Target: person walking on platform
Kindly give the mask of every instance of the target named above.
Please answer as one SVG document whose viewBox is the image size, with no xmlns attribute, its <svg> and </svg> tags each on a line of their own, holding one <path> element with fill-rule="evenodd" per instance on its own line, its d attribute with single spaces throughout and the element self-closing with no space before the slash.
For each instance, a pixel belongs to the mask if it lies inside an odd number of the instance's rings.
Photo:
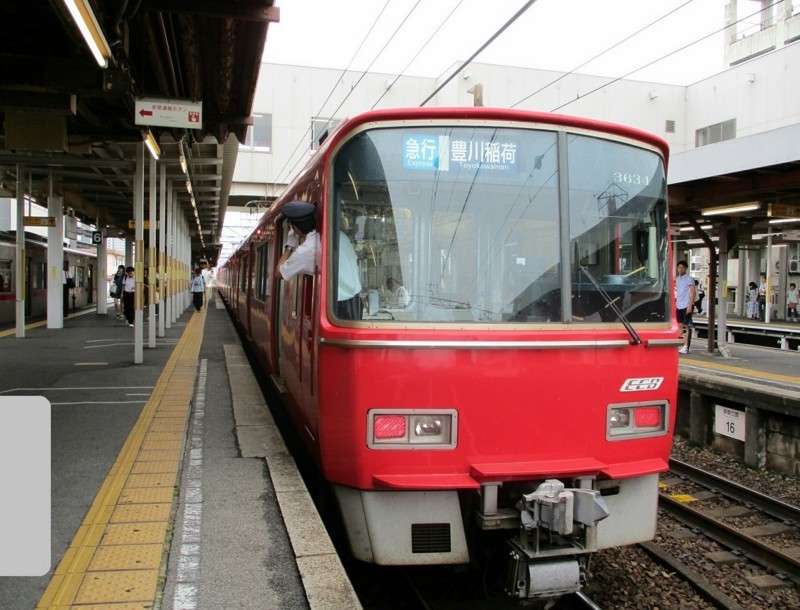
<svg viewBox="0 0 800 610">
<path fill-rule="evenodd" d="M 196 310 L 199 311 L 202 309 L 203 305 L 205 289 L 205 281 L 202 275 L 201 269 L 197 268 L 191 282 L 191 288 L 193 304 Z"/>
<path fill-rule="evenodd" d="M 759 309 L 758 288 L 755 282 L 751 281 L 748 286 L 748 291 L 746 296 L 747 302 L 747 317 L 750 319 L 757 319 L 759 315 Z"/>
<path fill-rule="evenodd" d="M 682 260 L 677 263 L 677 275 L 675 280 L 676 296 L 676 318 L 678 322 L 682 327 L 684 345 L 679 348 L 679 353 L 684 354 L 689 353 L 691 341 L 692 314 L 694 307 L 694 303 L 697 299 L 694 280 L 686 274 L 688 267 L 687 262 Z"/>
<path fill-rule="evenodd" d="M 116 318 L 120 320 L 124 319 L 122 299 L 123 286 L 126 276 L 125 265 L 119 265 L 117 271 L 112 279 L 111 294 L 114 300 L 114 305 L 116 314 Z"/>
<path fill-rule="evenodd" d="M 790 282 L 786 297 L 787 301 L 787 321 L 792 322 L 798 322 L 798 290 L 795 284 Z"/>
<path fill-rule="evenodd" d="M 127 275 L 123 284 L 122 299 L 123 303 L 124 315 L 130 327 L 134 327 L 135 311 L 135 286 L 134 267 L 130 266 L 126 268 Z"/>
<path fill-rule="evenodd" d="M 765 316 L 767 304 L 766 302 L 767 298 L 767 289 L 766 276 L 762 275 L 760 284 L 758 288 L 759 317 L 762 321 L 766 319 Z"/>
</svg>

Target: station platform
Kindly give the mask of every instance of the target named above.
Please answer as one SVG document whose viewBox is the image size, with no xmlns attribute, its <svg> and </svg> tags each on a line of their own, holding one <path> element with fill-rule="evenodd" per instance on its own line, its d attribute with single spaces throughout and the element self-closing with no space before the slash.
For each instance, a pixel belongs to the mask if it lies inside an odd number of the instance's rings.
<svg viewBox="0 0 800 610">
<path fill-rule="evenodd" d="M 300 609 L 357 608 L 361 607 L 293 462 L 274 424 L 230 318 L 218 298 L 212 293 L 202 312 L 189 308 L 157 339 L 156 348 L 148 348 L 146 326 L 143 364 L 134 364 L 134 329 L 115 319 L 112 307 L 103 317 L 91 309 L 67 317 L 63 329 L 48 330 L 43 322 L 28 325 L 25 339 L 15 338 L 13 328 L 0 332 L 0 396 L 43 396 L 51 402 L 51 569 L 45 576 L 0 577 L 0 609 L 66 608 L 131 610 L 161 608 L 273 608 Z"/>
</svg>

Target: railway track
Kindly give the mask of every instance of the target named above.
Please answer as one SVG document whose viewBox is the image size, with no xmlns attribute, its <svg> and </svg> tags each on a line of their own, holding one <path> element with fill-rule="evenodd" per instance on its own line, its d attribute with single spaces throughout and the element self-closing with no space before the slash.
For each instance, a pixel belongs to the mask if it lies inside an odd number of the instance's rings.
<svg viewBox="0 0 800 610">
<path fill-rule="evenodd" d="M 660 512 L 673 518 L 672 535 L 661 539 L 660 545 L 645 543 L 640 546 L 657 561 L 678 573 L 706 600 L 716 607 L 734 609 L 751 606 L 741 596 L 735 585 L 731 587 L 730 578 L 746 581 L 760 589 L 766 599 L 775 596 L 777 608 L 790 599 L 796 601 L 800 582 L 800 509 L 743 486 L 680 461 L 671 459 L 669 476 L 662 480 L 662 492 L 659 497 Z M 737 566 L 733 571 L 727 568 L 728 582 L 722 575 L 721 566 L 727 562 Z M 677 545 L 676 528 L 684 531 L 683 543 Z M 675 551 L 686 563 L 671 556 Z"/>
<path fill-rule="evenodd" d="M 765 526 L 761 527 L 762 535 L 753 534 L 723 522 L 724 515 L 736 514 L 734 510 L 718 510 L 714 508 L 694 508 L 696 498 L 689 493 L 672 496 L 661 493 L 659 500 L 660 507 L 688 526 L 699 528 L 706 535 L 726 547 L 740 551 L 757 564 L 781 574 L 796 584 L 800 584 L 800 558 L 762 540 L 781 531 L 784 526 L 797 528 L 800 524 L 800 509 L 677 460 L 670 460 L 670 473 L 708 489 L 712 496 L 697 494 L 706 502 L 712 498 L 725 497 L 741 505 L 747 510 L 755 510 L 769 516 L 776 525 L 772 528 Z"/>
</svg>

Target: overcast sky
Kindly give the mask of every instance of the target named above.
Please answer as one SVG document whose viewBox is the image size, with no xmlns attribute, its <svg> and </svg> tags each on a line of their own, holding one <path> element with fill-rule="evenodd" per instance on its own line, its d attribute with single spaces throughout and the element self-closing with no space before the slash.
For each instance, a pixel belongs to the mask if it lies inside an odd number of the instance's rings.
<svg viewBox="0 0 800 610">
<path fill-rule="evenodd" d="M 582 73 L 686 85 L 724 70 L 722 32 L 725 0 L 538 0 L 477 58 L 477 62 L 563 71 L 570 71 L 642 29 L 633 38 L 577 70 Z M 455 62 L 467 59 L 525 4 L 525 0 L 494 0 L 367 0 L 275 0 L 281 11 L 280 23 L 270 24 L 264 56 L 267 62 L 343 69 L 353 62 L 350 69 L 433 77 L 446 73 Z"/>
</svg>

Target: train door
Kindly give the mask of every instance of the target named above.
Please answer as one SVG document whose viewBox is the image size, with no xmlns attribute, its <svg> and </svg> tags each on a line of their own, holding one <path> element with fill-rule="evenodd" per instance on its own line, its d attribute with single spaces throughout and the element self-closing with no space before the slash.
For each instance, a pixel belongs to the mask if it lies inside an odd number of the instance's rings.
<svg viewBox="0 0 800 610">
<path fill-rule="evenodd" d="M 88 267 L 88 280 L 87 289 L 88 293 L 87 298 L 87 303 L 91 305 L 94 301 L 94 290 L 95 292 L 93 266 L 91 263 Z"/>
<path fill-rule="evenodd" d="M 25 283 L 24 290 L 25 316 L 26 318 L 32 316 L 33 298 L 31 289 L 32 285 L 32 277 L 31 279 L 32 267 L 31 262 L 32 260 L 30 256 L 26 256 L 24 273 Z"/>
</svg>

